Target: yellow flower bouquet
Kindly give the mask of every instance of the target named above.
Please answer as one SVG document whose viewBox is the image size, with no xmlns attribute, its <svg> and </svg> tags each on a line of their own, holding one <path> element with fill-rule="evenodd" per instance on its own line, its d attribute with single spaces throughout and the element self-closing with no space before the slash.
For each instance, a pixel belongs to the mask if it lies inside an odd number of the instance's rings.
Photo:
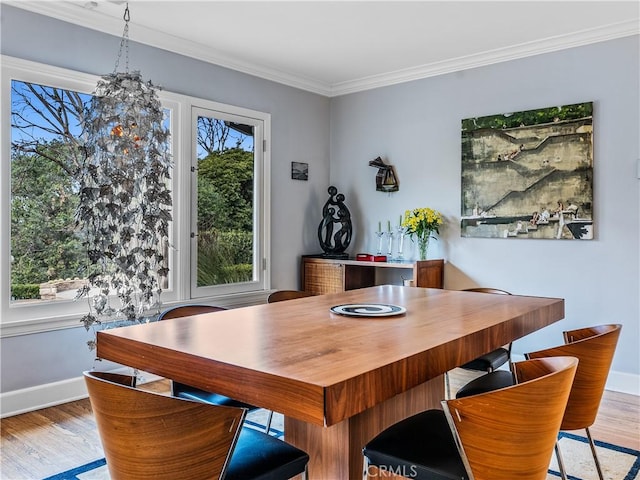
<svg viewBox="0 0 640 480">
<path fill-rule="evenodd" d="M 441 213 L 428 207 L 406 210 L 403 222 L 401 226 L 406 228 L 406 232 L 411 238 L 415 237 L 418 242 L 420 260 L 425 260 L 427 255 L 428 246 L 430 237 L 435 239 L 434 233 L 439 233 L 439 228 L 443 223 L 443 217 Z"/>
</svg>

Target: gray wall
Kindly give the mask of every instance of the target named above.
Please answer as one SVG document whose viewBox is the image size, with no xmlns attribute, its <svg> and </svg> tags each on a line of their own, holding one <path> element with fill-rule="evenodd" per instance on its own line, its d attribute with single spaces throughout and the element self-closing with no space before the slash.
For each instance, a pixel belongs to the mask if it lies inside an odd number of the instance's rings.
<svg viewBox="0 0 640 480">
<path fill-rule="evenodd" d="M 329 99 L 324 97 L 157 49 L 130 42 L 130 70 L 141 70 L 145 79 L 150 79 L 165 90 L 269 113 L 272 121 L 271 167 L 272 271 L 271 286 L 277 289 L 298 288 L 299 256 L 314 250 L 317 246 L 316 231 L 326 194 L 329 171 Z M 88 73 L 100 75 L 113 71 L 120 39 L 5 5 L 1 5 L 1 54 Z M 92 337 L 81 328 L 1 339 L 1 393 L 76 377 L 92 365 L 93 356 L 87 352 L 85 342 Z M 309 162 L 309 181 L 291 180 L 291 161 Z"/>
<path fill-rule="evenodd" d="M 375 251 L 374 234 L 379 221 L 396 223 L 403 210 L 426 206 L 441 210 L 448 220 L 429 257 L 446 258 L 445 287 L 455 289 L 479 285 L 505 289 L 517 294 L 561 297 L 566 300 L 566 319 L 514 344 L 517 353 L 560 343 L 562 329 L 605 323 L 623 323 L 623 330 L 613 367 L 619 381 L 633 383 L 627 387 L 638 394 L 639 355 L 640 227 L 638 163 L 640 158 L 639 37 L 635 36 L 334 98 L 331 102 L 331 181 L 345 194 L 349 205 L 357 212 L 354 252 Z M 595 240 L 585 241 L 460 238 L 461 161 L 460 142 L 461 119 L 472 117 L 584 102 L 594 101 L 594 196 Z M 367 164 L 378 155 L 396 167 L 401 189 L 395 194 L 375 192 L 375 170 Z"/>
</svg>

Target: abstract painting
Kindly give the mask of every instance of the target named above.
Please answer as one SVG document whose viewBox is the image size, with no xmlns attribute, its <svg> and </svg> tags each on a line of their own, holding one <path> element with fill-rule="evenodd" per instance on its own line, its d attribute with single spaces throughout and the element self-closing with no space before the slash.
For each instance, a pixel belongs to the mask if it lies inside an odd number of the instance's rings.
<svg viewBox="0 0 640 480">
<path fill-rule="evenodd" d="M 461 233 L 462 237 L 562 239 L 593 239 L 593 103 L 583 103 L 472 118 L 462 120 L 461 217 Z"/>
</svg>

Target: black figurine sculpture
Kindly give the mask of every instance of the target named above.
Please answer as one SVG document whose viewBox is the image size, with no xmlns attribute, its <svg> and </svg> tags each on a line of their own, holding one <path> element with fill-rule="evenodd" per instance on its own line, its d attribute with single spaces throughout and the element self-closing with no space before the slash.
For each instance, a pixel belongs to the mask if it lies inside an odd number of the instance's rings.
<svg viewBox="0 0 640 480">
<path fill-rule="evenodd" d="M 334 258 L 346 258 L 349 256 L 345 252 L 351 241 L 352 235 L 352 226 L 350 213 L 344 202 L 345 198 L 343 194 L 339 194 L 336 187 L 330 185 L 328 192 L 330 196 L 323 208 L 322 213 L 323 217 L 318 228 L 318 238 L 325 257 Z"/>
</svg>

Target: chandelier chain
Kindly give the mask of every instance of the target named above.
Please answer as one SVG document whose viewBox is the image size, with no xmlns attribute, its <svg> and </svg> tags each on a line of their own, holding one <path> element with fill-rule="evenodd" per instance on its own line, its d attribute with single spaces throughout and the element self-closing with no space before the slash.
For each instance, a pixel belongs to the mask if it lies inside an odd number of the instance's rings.
<svg viewBox="0 0 640 480">
<path fill-rule="evenodd" d="M 123 17 L 125 24 L 115 65 L 113 73 L 117 73 L 118 68 L 122 54 L 124 48 L 125 54 L 125 72 L 129 74 L 129 28 L 130 14 L 129 7 L 127 1 L 125 11 Z"/>
</svg>

